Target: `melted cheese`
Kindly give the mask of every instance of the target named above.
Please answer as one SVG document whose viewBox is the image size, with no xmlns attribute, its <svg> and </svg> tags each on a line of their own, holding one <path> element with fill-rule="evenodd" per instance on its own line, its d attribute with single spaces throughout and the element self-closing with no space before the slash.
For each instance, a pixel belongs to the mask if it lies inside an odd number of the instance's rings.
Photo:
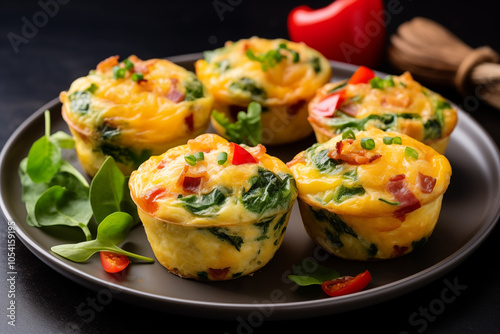
<svg viewBox="0 0 500 334">
<path fill-rule="evenodd" d="M 250 78 L 260 88 L 264 91 L 266 96 L 258 101 L 267 105 L 274 105 L 293 104 L 303 99 L 309 100 L 315 94 L 316 90 L 329 80 L 331 71 L 328 61 L 318 52 L 301 43 L 295 43 L 280 39 L 271 40 L 253 37 L 235 42 L 227 42 L 225 47 L 214 51 L 211 55 L 209 60 L 203 59 L 196 62 L 196 73 L 200 79 L 208 88 L 217 100 L 222 101 L 227 104 L 245 105 L 254 99 L 245 91 L 231 89 L 231 85 L 239 82 L 243 78 Z M 270 51 L 278 50 L 281 43 L 285 43 L 288 48 L 298 53 L 299 57 L 299 62 L 293 62 L 293 54 L 286 50 L 278 51 L 285 57 L 273 66 L 269 66 L 264 70 L 261 62 L 250 59 L 246 54 L 247 50 L 251 50 L 256 56 L 261 56 Z"/>
<path fill-rule="evenodd" d="M 427 121 L 437 119 L 436 112 L 436 103 L 448 103 L 442 96 L 429 90 L 413 79 L 409 71 L 399 76 L 392 76 L 395 86 L 382 89 L 372 88 L 369 83 L 355 84 L 348 84 L 345 88 L 345 101 L 355 112 L 354 119 L 363 119 L 371 115 L 397 114 L 395 115 L 410 114 L 417 115 L 417 118 L 398 118 L 396 125 L 390 127 L 389 131 L 397 131 L 408 135 L 431 146 L 443 154 L 449 137 L 457 122 L 457 110 L 453 107 L 442 109 L 443 117 L 440 138 L 432 138 L 426 137 L 424 125 Z M 331 94 L 328 92 L 342 83 L 328 83 L 320 89 L 309 105 L 309 120 L 315 129 L 320 142 L 326 141 L 339 133 L 333 126 L 336 118 L 316 116 L 312 110 L 315 105 Z M 366 122 L 365 129 L 386 126 L 373 121 Z"/>
<path fill-rule="evenodd" d="M 240 224 L 258 221 L 261 217 L 255 213 L 248 211 L 239 199 L 244 191 L 248 191 L 252 184 L 251 179 L 257 176 L 259 167 L 263 168 L 281 176 L 291 173 L 284 163 L 277 158 L 267 155 L 263 146 L 246 149 L 256 158 L 257 162 L 238 165 L 232 165 L 232 151 L 231 144 L 223 138 L 213 134 L 203 134 L 185 144 L 171 149 L 159 156 L 153 156 L 132 173 L 129 181 L 132 197 L 138 206 L 144 211 L 158 219 L 172 223 L 196 226 L 218 226 Z M 194 195 L 208 194 L 215 189 L 224 189 L 230 196 L 214 217 L 198 216 L 189 212 L 178 199 L 178 195 L 187 196 L 193 194 L 183 189 L 182 179 L 183 176 L 203 178 Z M 188 165 L 184 157 L 199 152 L 204 152 L 204 160 L 197 162 L 195 166 Z M 217 159 L 220 152 L 227 152 L 227 162 L 222 165 L 218 164 Z M 162 195 L 151 199 L 151 193 L 160 188 Z M 156 203 L 152 209 L 148 206 L 147 201 L 152 201 Z M 293 192 L 290 208 L 297 194 Z M 266 215 L 276 214 L 271 212 Z"/>
<path fill-rule="evenodd" d="M 355 133 L 356 139 L 343 153 L 367 151 L 361 147 L 361 138 L 373 138 L 376 147 L 368 154 L 380 154 L 379 158 L 370 163 L 356 166 L 345 162 L 340 164 L 336 172 L 330 174 L 321 172 L 310 159 L 312 155 L 324 150 L 336 150 L 336 144 L 343 139 L 340 135 L 323 144 L 317 146 L 307 154 L 302 151 L 289 166 L 296 179 L 299 190 L 299 197 L 306 202 L 326 209 L 340 215 L 351 215 L 367 217 L 391 216 L 396 207 L 380 200 L 381 199 L 396 203 L 394 196 L 387 190 L 386 186 L 391 178 L 400 174 L 405 174 L 405 184 L 423 205 L 433 201 L 444 193 L 449 185 L 451 174 L 451 166 L 446 158 L 428 146 L 408 136 L 393 132 L 384 132 L 377 129 Z M 353 196 L 339 203 L 330 199 L 342 184 L 347 187 L 360 186 L 364 187 L 364 194 Z M 436 178 L 436 183 L 432 192 L 428 194 L 421 191 L 418 181 L 418 173 Z M 402 145 L 395 144 L 385 145 L 382 139 L 386 137 L 401 137 Z M 405 152 L 407 147 L 415 149 L 418 154 L 418 160 L 407 156 Z M 353 181 L 345 177 L 345 173 L 356 171 L 358 180 Z"/>
<path fill-rule="evenodd" d="M 143 61 L 134 56 L 128 58 L 133 64 L 135 69 L 126 71 L 123 78 L 113 78 L 113 69 L 118 66 L 123 68 L 123 64 L 118 62 L 118 57 L 110 57 L 102 62 L 88 75 L 75 80 L 67 92 L 61 92 L 60 99 L 63 105 L 63 116 L 76 138 L 87 143 L 77 143 L 77 151 L 82 157 L 86 165 L 100 165 L 104 157 L 99 146 L 103 143 L 108 143 L 118 148 L 127 148 L 139 155 L 143 152 L 158 154 L 173 146 L 184 143 L 189 139 L 205 131 L 209 123 L 209 116 L 213 102 L 213 97 L 191 72 L 166 60 L 154 59 Z M 196 99 L 185 99 L 191 93 L 188 89 L 198 82 L 198 93 Z M 84 95 L 83 102 L 88 104 L 82 110 L 74 108 L 80 106 L 74 102 L 79 93 Z M 133 80 L 133 73 L 142 73 L 142 80 Z M 129 167 L 127 174 L 138 165 Z M 88 172 L 92 175 L 96 171 Z"/>
</svg>

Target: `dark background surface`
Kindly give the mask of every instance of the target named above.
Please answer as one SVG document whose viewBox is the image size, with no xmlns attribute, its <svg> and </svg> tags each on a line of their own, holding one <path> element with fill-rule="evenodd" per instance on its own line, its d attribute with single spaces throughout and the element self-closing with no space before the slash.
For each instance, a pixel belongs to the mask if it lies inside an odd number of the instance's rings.
<svg viewBox="0 0 500 334">
<path fill-rule="evenodd" d="M 124 57 L 133 53 L 143 59 L 199 52 L 221 46 L 227 40 L 235 40 L 255 35 L 268 38 L 287 37 L 286 22 L 287 13 L 302 1 L 265 1 L 233 0 L 232 10 L 224 13 L 221 21 L 211 1 L 73 1 L 62 1 L 56 13 L 15 52 L 7 37 L 10 31 L 22 36 L 23 20 L 31 20 L 42 8 L 37 1 L 1 1 L 0 6 L 0 147 L 27 117 L 68 87 L 73 80 L 85 74 L 104 58 L 117 54 Z M 6 223 L 2 216 L 0 223 L 2 253 L 0 257 L 0 333 L 132 333 L 175 330 L 187 333 L 236 333 L 299 332 L 305 325 L 325 333 L 347 332 L 354 333 L 379 330 L 385 333 L 500 333 L 500 270 L 497 264 L 500 235 L 497 227 L 476 252 L 455 269 L 428 285 L 406 295 L 359 310 L 310 319 L 265 322 L 257 327 L 243 328 L 239 321 L 223 321 L 170 314 L 136 306 L 115 299 L 97 312 L 92 321 L 86 322 L 76 311 L 78 304 L 96 297 L 96 292 L 83 287 L 61 275 L 43 263 L 20 242 L 16 243 L 16 263 L 18 274 L 16 284 L 16 327 L 8 326 Z M 423 1 L 399 0 L 403 10 L 390 18 L 387 28 L 389 36 L 402 23 L 416 16 L 428 17 L 444 25 L 472 47 L 487 45 L 500 52 L 499 26 L 496 10 L 491 1 Z M 481 124 L 499 144 L 500 111 L 483 104 L 466 105 L 467 101 L 453 90 L 439 87 L 439 92 L 461 106 Z M 466 287 L 455 300 L 434 314 L 425 311 L 439 300 L 447 282 L 455 282 Z M 394 74 L 394 69 L 385 61 L 376 69 Z M 309 1 L 311 7 L 322 7 L 331 1 Z M 410 319 L 415 313 L 420 314 L 418 318 Z"/>
</svg>

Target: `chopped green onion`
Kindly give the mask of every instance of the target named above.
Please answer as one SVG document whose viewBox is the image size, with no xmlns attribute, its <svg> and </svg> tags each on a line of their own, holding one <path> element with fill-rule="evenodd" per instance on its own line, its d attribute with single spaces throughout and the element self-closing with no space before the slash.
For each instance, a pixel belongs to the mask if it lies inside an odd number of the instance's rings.
<svg viewBox="0 0 500 334">
<path fill-rule="evenodd" d="M 375 148 L 375 142 L 372 138 L 366 137 L 361 139 L 361 144 L 362 148 L 367 150 L 371 150 Z"/>
<path fill-rule="evenodd" d="M 119 65 L 115 65 L 113 68 L 113 78 L 116 79 L 124 78 L 125 76 L 126 71 L 125 69 L 120 67 Z"/>
<path fill-rule="evenodd" d="M 410 147 L 406 147 L 405 150 L 405 156 L 408 158 L 418 159 L 418 151 L 415 149 Z"/>
<path fill-rule="evenodd" d="M 135 82 L 137 82 L 141 80 L 143 80 L 143 75 L 142 73 L 138 73 L 136 72 L 131 75 L 131 79 Z"/>
<path fill-rule="evenodd" d="M 184 158 L 186 162 L 187 163 L 192 166 L 195 166 L 196 164 L 196 157 L 195 159 L 194 155 L 185 155 Z"/>
<path fill-rule="evenodd" d="M 379 89 L 383 90 L 384 89 L 388 87 L 394 87 L 395 85 L 394 81 L 392 77 L 393 76 L 386 76 L 386 78 L 384 79 L 377 77 L 372 78 L 369 82 L 372 88 Z"/>
<path fill-rule="evenodd" d="M 350 129 L 348 130 L 343 132 L 342 135 L 342 139 L 351 139 L 355 140 L 356 138 L 354 133 L 352 129 Z"/>
<path fill-rule="evenodd" d="M 394 144 L 398 144 L 398 145 L 402 144 L 402 140 L 401 137 L 391 137 L 385 136 L 383 139 L 384 144 L 389 145 Z"/>
<path fill-rule="evenodd" d="M 123 61 L 123 62 L 125 66 L 125 70 L 128 71 L 129 71 L 134 68 L 134 65 L 132 61 L 131 62 L 128 58 Z"/>
<path fill-rule="evenodd" d="M 198 161 L 203 161 L 204 159 L 204 153 L 202 152 L 198 152 L 194 154 L 194 156 L 197 162 Z"/>
<path fill-rule="evenodd" d="M 392 202 L 382 198 L 379 198 L 377 199 L 388 204 L 396 206 L 399 205 L 399 202 Z"/>
<path fill-rule="evenodd" d="M 220 152 L 217 156 L 217 162 L 219 165 L 223 165 L 227 160 L 228 156 L 226 152 Z"/>
</svg>

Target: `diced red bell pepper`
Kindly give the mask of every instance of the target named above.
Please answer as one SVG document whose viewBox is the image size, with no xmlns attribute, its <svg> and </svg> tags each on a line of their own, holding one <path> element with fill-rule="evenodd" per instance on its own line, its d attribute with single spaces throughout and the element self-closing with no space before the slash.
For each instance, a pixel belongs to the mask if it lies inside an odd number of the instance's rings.
<svg viewBox="0 0 500 334">
<path fill-rule="evenodd" d="M 232 164 L 235 165 L 239 165 L 249 163 L 257 163 L 257 161 L 254 156 L 245 149 L 239 145 L 234 143 L 229 143 L 232 148 L 233 155 L 232 160 Z"/>
</svg>

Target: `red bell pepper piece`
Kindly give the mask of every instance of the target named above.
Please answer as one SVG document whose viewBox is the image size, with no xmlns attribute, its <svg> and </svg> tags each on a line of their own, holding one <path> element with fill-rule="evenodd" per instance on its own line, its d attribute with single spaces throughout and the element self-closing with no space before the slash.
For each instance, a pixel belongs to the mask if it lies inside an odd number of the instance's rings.
<svg viewBox="0 0 500 334">
<path fill-rule="evenodd" d="M 367 83 L 373 78 L 376 76 L 374 72 L 370 69 L 364 66 L 360 66 L 353 74 L 350 79 L 349 78 L 348 84 L 354 84 Z"/>
<path fill-rule="evenodd" d="M 257 163 L 257 160 L 253 157 L 254 156 L 245 149 L 239 145 L 231 142 L 230 145 L 232 148 L 233 153 L 232 162 L 233 165 L 239 165 L 249 163 Z"/>
<path fill-rule="evenodd" d="M 332 117 L 334 113 L 338 106 L 340 106 L 345 99 L 345 88 L 328 96 L 313 107 L 312 113 L 320 117 Z M 370 69 L 364 66 L 360 66 L 353 74 L 348 81 L 348 84 L 355 84 L 368 83 L 371 79 L 375 77 L 375 73 Z"/>
<path fill-rule="evenodd" d="M 327 6 L 316 10 L 304 5 L 295 8 L 289 14 L 287 23 L 289 36 L 292 41 L 303 42 L 322 53 L 326 57 L 333 60 L 360 65 L 364 65 L 372 68 L 377 66 L 382 58 L 385 42 L 386 33 L 383 0 L 336 0 Z"/>
<path fill-rule="evenodd" d="M 364 271 L 366 272 L 361 273 L 354 277 L 350 276 L 345 276 L 331 280 L 323 282 L 321 286 L 325 293 L 332 297 L 345 295 L 361 291 L 363 289 L 368 285 L 372 278 L 368 270 Z"/>
<path fill-rule="evenodd" d="M 114 273 L 119 272 L 125 269 L 128 265 L 130 261 L 128 257 L 124 255 L 111 252 L 101 251 L 100 254 L 101 263 L 104 270 L 109 273 Z"/>
</svg>

